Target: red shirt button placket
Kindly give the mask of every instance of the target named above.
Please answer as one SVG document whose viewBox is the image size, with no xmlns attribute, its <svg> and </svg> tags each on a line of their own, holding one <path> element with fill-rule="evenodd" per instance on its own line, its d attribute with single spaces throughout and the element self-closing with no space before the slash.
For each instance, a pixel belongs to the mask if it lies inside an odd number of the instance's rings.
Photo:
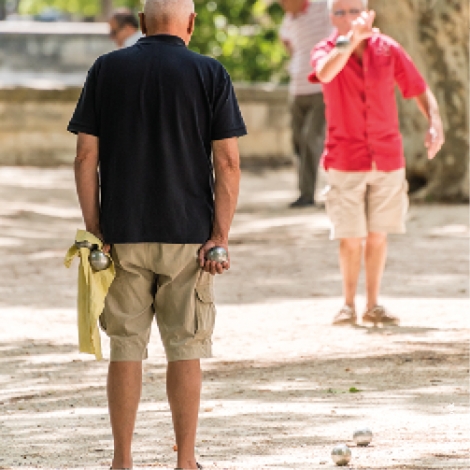
<svg viewBox="0 0 470 470">
<path fill-rule="evenodd" d="M 364 55 L 364 65 L 363 69 L 364 73 L 365 91 L 366 101 L 366 118 L 369 122 L 370 118 L 367 112 L 370 110 L 370 100 L 367 93 L 371 88 L 369 84 L 368 75 L 368 57 L 367 52 Z M 376 169 L 376 163 L 373 158 L 374 152 L 371 145 L 368 145 L 371 164 L 371 169 L 374 170 Z M 369 133 L 366 132 L 367 139 L 369 142 Z"/>
</svg>

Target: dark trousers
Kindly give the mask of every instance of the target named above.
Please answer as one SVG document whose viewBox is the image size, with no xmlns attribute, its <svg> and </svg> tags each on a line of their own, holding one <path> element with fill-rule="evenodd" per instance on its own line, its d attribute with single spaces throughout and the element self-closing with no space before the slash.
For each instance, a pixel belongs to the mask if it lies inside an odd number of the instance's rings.
<svg viewBox="0 0 470 470">
<path fill-rule="evenodd" d="M 322 92 L 309 95 L 300 95 L 291 97 L 291 101 L 290 106 L 292 121 L 293 143 L 295 152 L 299 158 L 298 162 L 299 188 L 301 196 L 307 198 L 314 198 L 318 167 L 321 156 L 323 152 L 325 135 L 325 107 Z"/>
</svg>

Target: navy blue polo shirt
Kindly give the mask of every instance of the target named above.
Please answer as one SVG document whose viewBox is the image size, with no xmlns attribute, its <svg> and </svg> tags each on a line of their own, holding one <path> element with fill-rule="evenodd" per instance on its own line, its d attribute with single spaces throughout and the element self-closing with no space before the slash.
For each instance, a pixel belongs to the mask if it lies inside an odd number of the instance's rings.
<svg viewBox="0 0 470 470">
<path fill-rule="evenodd" d="M 141 39 L 133 46 L 99 57 L 90 70 L 75 111 L 68 127 L 69 132 L 90 134 L 99 137 L 99 152 L 101 228 L 106 243 L 129 243 L 152 242 L 179 244 L 191 243 L 202 244 L 210 238 L 214 215 L 212 141 L 246 135 L 246 130 L 229 75 L 220 63 L 213 59 L 190 51 L 179 37 L 167 35 L 156 35 Z"/>
</svg>

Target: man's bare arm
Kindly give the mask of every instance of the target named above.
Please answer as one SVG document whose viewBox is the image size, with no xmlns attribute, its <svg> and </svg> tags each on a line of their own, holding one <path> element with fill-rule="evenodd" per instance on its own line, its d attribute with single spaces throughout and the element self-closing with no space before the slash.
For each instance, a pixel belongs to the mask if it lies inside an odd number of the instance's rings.
<svg viewBox="0 0 470 470">
<path fill-rule="evenodd" d="M 228 240 L 229 232 L 235 211 L 238 199 L 240 179 L 240 162 L 238 146 L 238 138 L 232 138 L 214 141 L 212 145 L 213 149 L 214 169 L 215 174 L 214 205 L 215 209 L 213 226 L 211 238 L 201 249 L 199 253 L 199 259 L 201 267 L 212 274 L 221 273 L 230 267 L 230 260 L 226 263 L 218 263 L 205 261 L 205 255 L 208 250 L 215 246 L 219 246 L 224 247 L 228 252 Z"/>
<path fill-rule="evenodd" d="M 329 83 L 342 71 L 354 51 L 362 41 L 372 36 L 373 33 L 378 32 L 378 30 L 372 27 L 373 22 L 375 18 L 375 11 L 370 11 L 368 12 L 364 12 L 353 22 L 351 31 L 348 35 L 350 42 L 350 46 L 345 50 L 339 51 L 336 47 L 317 64 L 316 77 L 323 83 Z"/>
<path fill-rule="evenodd" d="M 430 89 L 428 87 L 425 92 L 415 98 L 418 107 L 423 114 L 428 120 L 429 124 L 429 128 L 426 135 L 425 141 L 425 145 L 428 151 L 428 158 L 432 160 L 444 143 L 444 135 L 442 122 L 437 101 Z"/>
<path fill-rule="evenodd" d="M 77 193 L 85 225 L 87 231 L 102 239 L 100 224 L 99 189 L 98 171 L 99 153 L 98 146 L 99 140 L 95 136 L 79 132 L 77 140 L 77 153 L 74 164 L 74 168 Z"/>
</svg>

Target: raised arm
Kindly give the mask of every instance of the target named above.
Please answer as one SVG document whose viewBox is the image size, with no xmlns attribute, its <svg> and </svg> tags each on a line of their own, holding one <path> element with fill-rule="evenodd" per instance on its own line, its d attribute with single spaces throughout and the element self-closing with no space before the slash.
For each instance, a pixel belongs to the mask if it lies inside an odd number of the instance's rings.
<svg viewBox="0 0 470 470">
<path fill-rule="evenodd" d="M 224 263 L 218 263 L 205 261 L 205 255 L 208 250 L 215 246 L 220 246 L 224 248 L 228 251 L 228 236 L 238 200 L 240 177 L 240 163 L 238 145 L 238 139 L 236 137 L 227 139 L 212 141 L 215 177 L 214 202 L 215 210 L 213 226 L 212 232 L 210 240 L 203 245 L 199 252 L 199 261 L 201 267 L 212 274 L 222 274 L 224 270 L 228 270 L 230 266 L 230 257 L 228 262 Z"/>
<path fill-rule="evenodd" d="M 375 18 L 375 11 L 368 11 L 361 14 L 352 24 L 352 28 L 347 37 L 349 40 L 349 46 L 340 49 L 336 47 L 331 50 L 325 57 L 319 60 L 316 69 L 316 75 L 319 80 L 324 83 L 329 83 L 342 71 L 355 49 L 359 46 L 362 41 L 372 36 L 378 30 L 372 27 L 373 22 Z"/>
<path fill-rule="evenodd" d="M 423 114 L 428 119 L 429 127 L 425 139 L 425 145 L 427 149 L 429 159 L 433 159 L 444 143 L 445 142 L 442 122 L 437 101 L 430 89 L 428 87 L 425 92 L 415 98 L 418 107 Z"/>
<path fill-rule="evenodd" d="M 74 168 L 77 193 L 85 225 L 86 230 L 102 240 L 103 238 L 100 227 L 99 187 L 98 170 L 99 154 L 98 145 L 99 141 L 98 137 L 88 134 L 82 133 L 78 133 L 77 144 L 77 153 L 74 164 Z M 108 251 L 109 246 L 105 246 L 103 250 Z"/>
</svg>

